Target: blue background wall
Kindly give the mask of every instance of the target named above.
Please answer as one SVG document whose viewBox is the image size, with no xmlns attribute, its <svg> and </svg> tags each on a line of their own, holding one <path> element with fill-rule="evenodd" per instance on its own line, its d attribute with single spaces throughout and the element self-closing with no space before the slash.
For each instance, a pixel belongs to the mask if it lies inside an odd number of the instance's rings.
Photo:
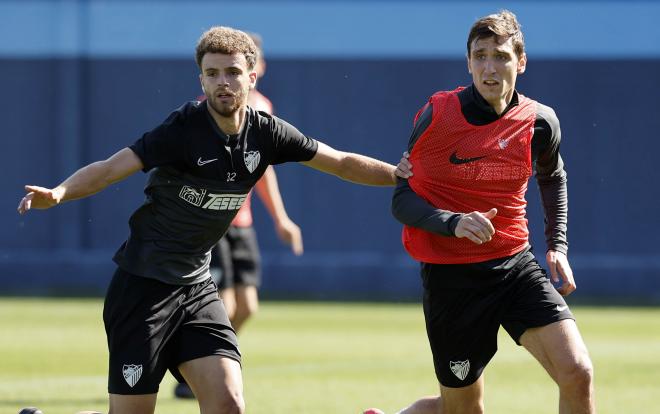
<svg viewBox="0 0 660 414">
<path fill-rule="evenodd" d="M 0 205 L 0 293 L 103 293 L 113 270 L 111 255 L 127 234 L 127 218 L 141 201 L 145 176 L 140 173 L 94 197 L 23 216 L 14 213 L 25 183 L 54 186 L 85 163 L 109 156 L 164 119 L 170 111 L 200 92 L 192 51 L 201 31 L 217 23 L 259 32 L 264 36 L 269 69 L 259 88 L 271 98 L 279 115 L 336 148 L 363 153 L 395 163 L 406 145 L 413 115 L 432 92 L 470 83 L 464 60 L 466 31 L 476 18 L 505 7 L 515 11 L 524 26 L 530 63 L 518 86 L 520 91 L 555 108 L 563 125 L 562 153 L 569 173 L 569 225 L 570 257 L 578 283 L 575 299 L 660 301 L 660 205 L 658 165 L 660 117 L 656 102 L 660 92 L 660 29 L 653 24 L 660 16 L 660 2 L 577 1 L 529 2 L 275 1 L 232 2 L 116 1 L 1 1 L 0 10 L 0 119 L 3 147 L 0 158 L 8 177 Z M 265 258 L 264 296 L 334 299 L 410 299 L 419 293 L 417 266 L 400 248 L 400 226 L 389 216 L 390 189 L 359 187 L 294 164 L 276 168 L 289 213 L 303 228 L 306 253 L 296 258 L 274 236 L 270 219 L 256 201 L 256 224 Z M 542 214 L 535 185 L 528 192 L 530 226 L 537 252 L 544 253 Z M 608 30 L 608 26 L 623 26 L 626 30 Z"/>
</svg>

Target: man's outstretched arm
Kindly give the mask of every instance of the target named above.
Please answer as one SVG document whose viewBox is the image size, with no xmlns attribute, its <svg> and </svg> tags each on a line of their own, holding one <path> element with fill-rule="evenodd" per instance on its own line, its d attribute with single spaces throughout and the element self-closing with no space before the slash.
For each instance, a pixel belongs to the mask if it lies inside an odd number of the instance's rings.
<svg viewBox="0 0 660 414">
<path fill-rule="evenodd" d="M 318 148 L 316 154 L 311 160 L 302 162 L 303 164 L 323 172 L 334 175 L 345 180 L 360 184 L 376 186 L 394 186 L 396 183 L 395 166 L 373 158 L 358 154 L 339 151 L 318 141 Z"/>
<path fill-rule="evenodd" d="M 143 164 L 139 157 L 129 148 L 124 148 L 105 160 L 92 163 L 80 169 L 56 187 L 51 189 L 32 185 L 26 185 L 25 189 L 27 193 L 20 202 L 17 210 L 21 215 L 31 209 L 46 209 L 57 205 L 63 202 L 87 197 L 104 189 L 111 184 L 122 180 L 143 168 Z"/>
</svg>

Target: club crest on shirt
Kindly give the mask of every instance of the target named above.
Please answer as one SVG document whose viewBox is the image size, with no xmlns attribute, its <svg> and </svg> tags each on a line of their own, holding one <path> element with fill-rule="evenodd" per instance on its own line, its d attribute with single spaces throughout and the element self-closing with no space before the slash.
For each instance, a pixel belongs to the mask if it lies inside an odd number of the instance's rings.
<svg viewBox="0 0 660 414">
<path fill-rule="evenodd" d="M 465 379 L 470 369 L 470 363 L 468 359 L 464 361 L 450 361 L 450 369 L 461 381 Z"/>
<path fill-rule="evenodd" d="M 501 138 L 498 139 L 498 144 L 500 148 L 500 149 L 504 149 L 509 145 L 509 141 L 513 138 L 511 137 L 505 139 Z"/>
<path fill-rule="evenodd" d="M 244 161 L 246 166 L 250 173 L 253 173 L 259 164 L 260 160 L 260 152 L 258 151 L 248 151 L 244 152 Z"/>
</svg>

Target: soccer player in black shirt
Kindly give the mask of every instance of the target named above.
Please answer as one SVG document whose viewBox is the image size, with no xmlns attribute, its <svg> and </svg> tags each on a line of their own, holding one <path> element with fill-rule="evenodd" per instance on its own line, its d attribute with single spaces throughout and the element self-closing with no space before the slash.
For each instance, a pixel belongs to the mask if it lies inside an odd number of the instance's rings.
<svg viewBox="0 0 660 414">
<path fill-rule="evenodd" d="M 338 151 L 301 133 L 285 121 L 246 106 L 248 91 L 256 85 L 256 46 L 246 33 L 226 27 L 214 27 L 202 35 L 196 47 L 196 61 L 201 71 L 200 80 L 207 99 L 203 102 L 188 102 L 171 114 L 164 122 L 106 160 L 93 163 L 81 169 L 53 189 L 28 185 L 17 210 L 22 214 L 31 209 L 44 209 L 94 194 L 140 170 L 150 171 L 144 204 L 129 219 L 130 235 L 113 257 L 118 267 L 107 292 L 103 316 L 108 340 L 110 413 L 154 413 L 159 384 L 168 368 L 180 380 L 184 379 L 193 389 L 203 414 L 240 413 L 244 411 L 240 357 L 236 337 L 209 274 L 209 252 L 226 230 L 248 193 L 269 165 L 295 161 L 350 181 L 368 185 L 395 185 L 394 166 L 365 156 Z"/>
</svg>

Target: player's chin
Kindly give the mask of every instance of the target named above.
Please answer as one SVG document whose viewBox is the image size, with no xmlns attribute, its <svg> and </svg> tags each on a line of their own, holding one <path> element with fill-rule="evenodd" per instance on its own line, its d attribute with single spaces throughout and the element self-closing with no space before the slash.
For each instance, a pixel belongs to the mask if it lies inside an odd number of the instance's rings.
<svg viewBox="0 0 660 414">
<path fill-rule="evenodd" d="M 238 110 L 238 105 L 236 104 L 218 104 L 214 109 L 221 115 L 225 117 L 229 117 L 234 115 Z"/>
</svg>

